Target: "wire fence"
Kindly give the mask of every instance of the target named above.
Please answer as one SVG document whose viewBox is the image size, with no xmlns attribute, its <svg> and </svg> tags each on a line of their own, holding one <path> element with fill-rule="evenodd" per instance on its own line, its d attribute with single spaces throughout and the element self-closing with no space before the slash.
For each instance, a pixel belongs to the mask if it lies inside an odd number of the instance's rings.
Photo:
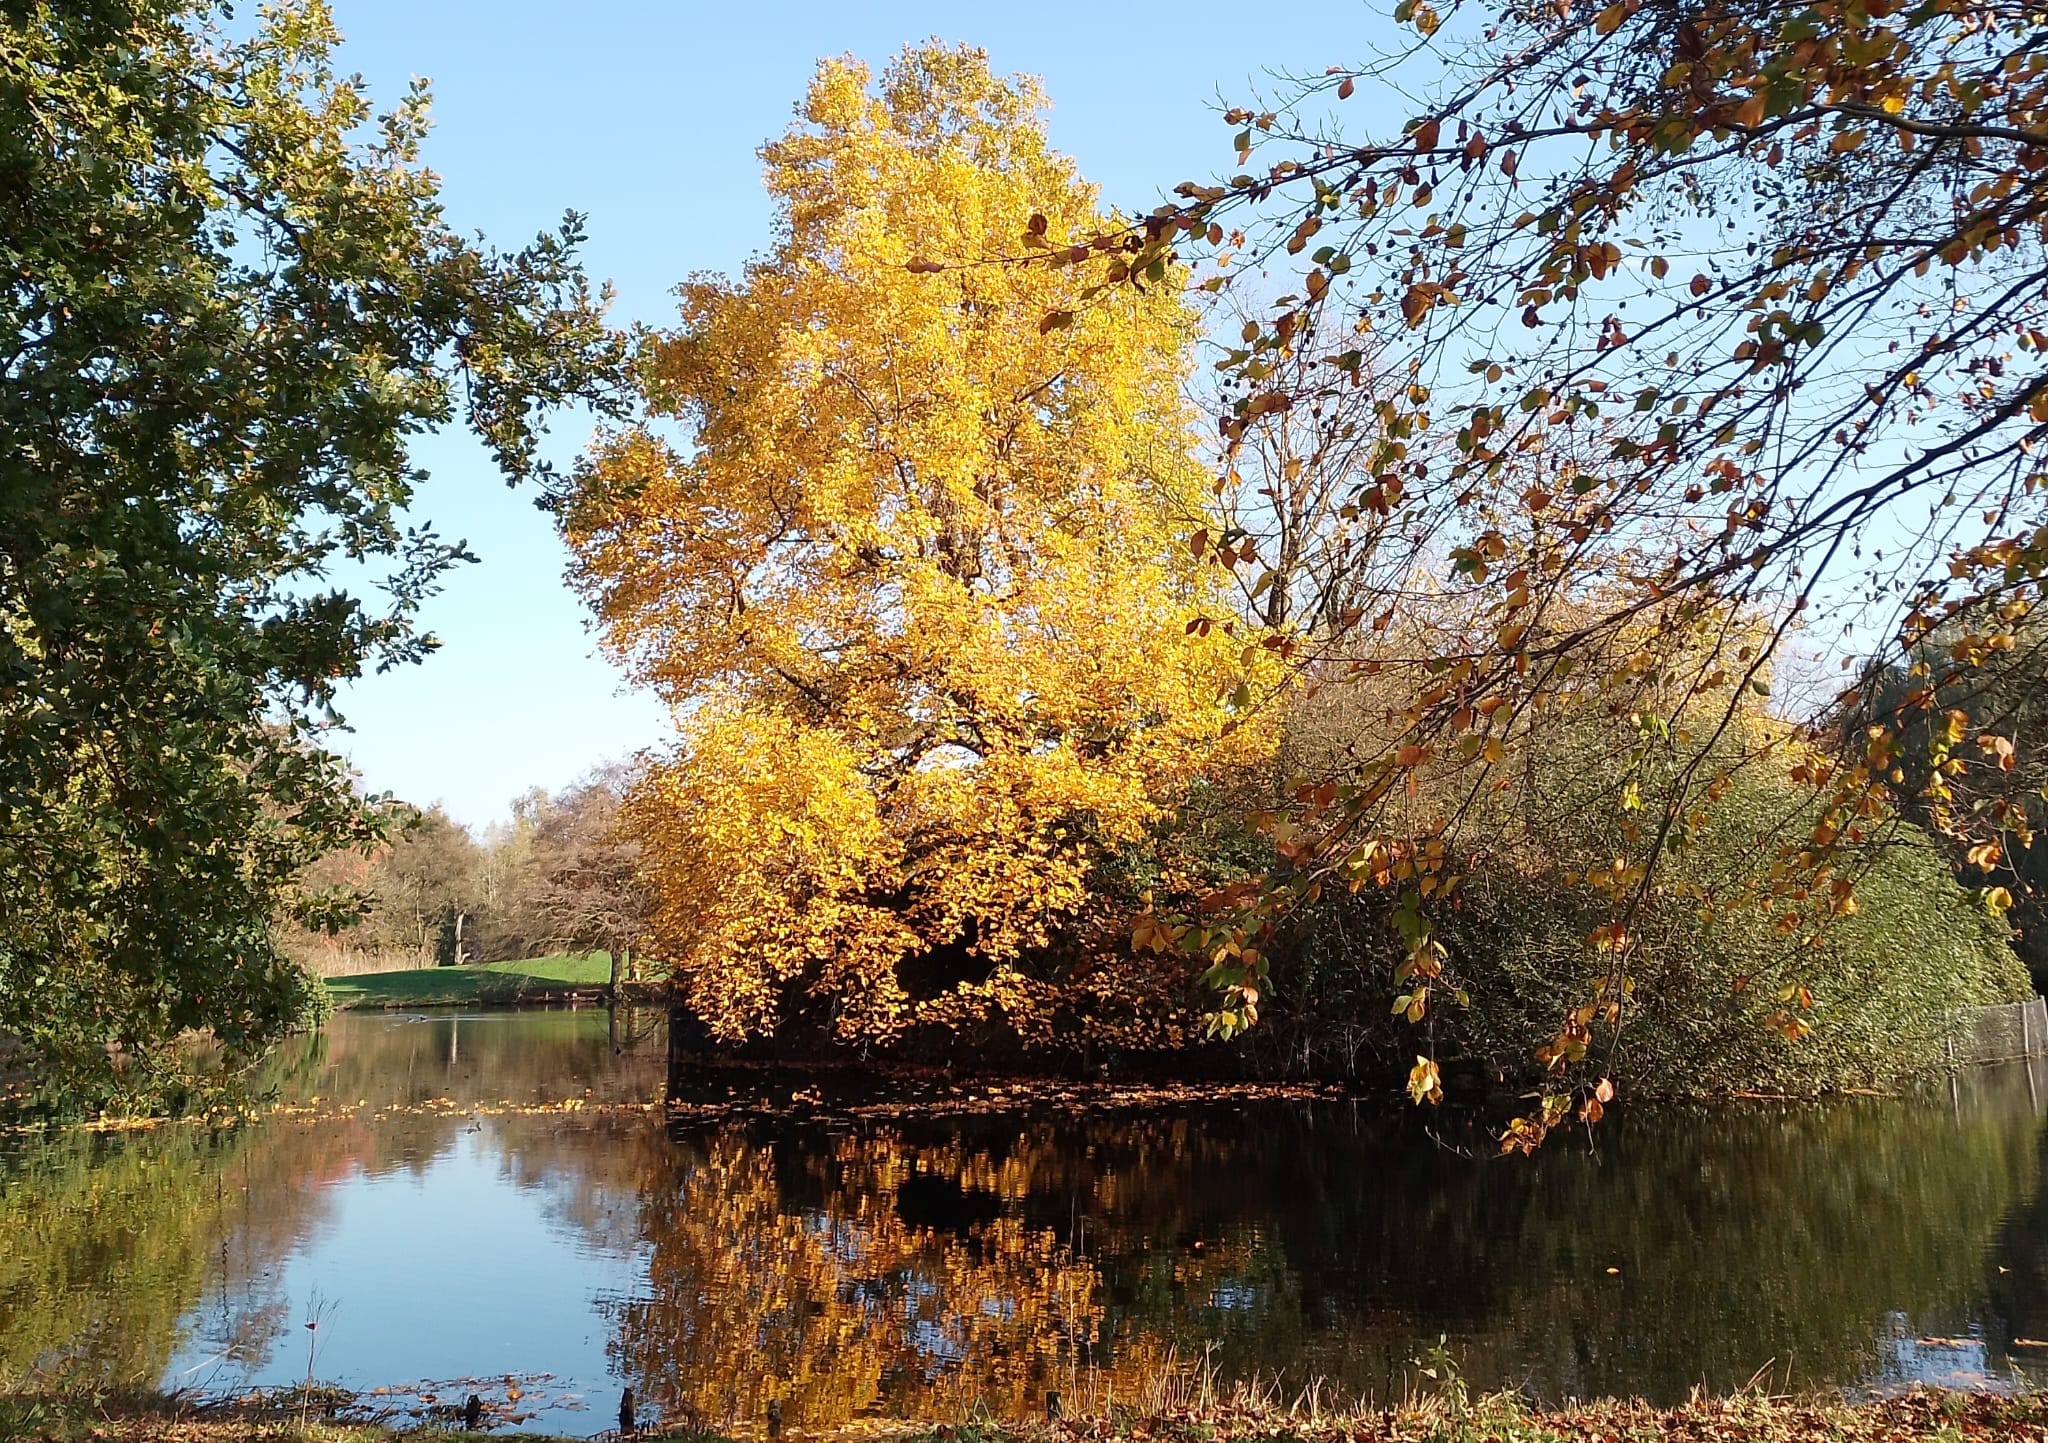
<svg viewBox="0 0 2048 1443">
<path fill-rule="evenodd" d="M 1967 1064 L 1991 1063 L 2048 1055 L 2048 1000 L 2038 995 L 2024 1002 L 1966 1008 L 1952 1045 L 1955 1062 Z"/>
</svg>

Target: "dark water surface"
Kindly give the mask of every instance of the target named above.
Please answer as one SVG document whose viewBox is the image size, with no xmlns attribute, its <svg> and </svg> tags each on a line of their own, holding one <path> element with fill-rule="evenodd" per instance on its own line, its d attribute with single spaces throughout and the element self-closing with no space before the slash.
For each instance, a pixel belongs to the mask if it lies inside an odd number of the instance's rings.
<svg viewBox="0 0 2048 1443">
<path fill-rule="evenodd" d="M 1609 1119 L 1594 1149 L 1553 1145 L 1529 1160 L 1469 1158 L 1388 1123 L 1373 1104 L 1249 1105 L 1119 1114 L 1026 1113 L 910 1122 L 726 1123 L 665 1131 L 655 1111 L 665 1061 L 659 1029 L 627 1032 L 616 1052 L 602 1012 L 417 1016 L 348 1014 L 274 1061 L 278 1088 L 308 1109 L 216 1135 L 190 1127 L 0 1142 L 0 1381 L 51 1371 L 194 1386 L 293 1382 L 313 1375 L 359 1388 L 434 1380 L 436 1402 L 482 1391 L 548 1429 L 591 1434 L 613 1425 L 623 1382 L 656 1404 L 743 1426 L 779 1397 L 793 1426 L 820 1427 L 864 1415 L 955 1417 L 978 1399 L 999 1410 L 1037 1408 L 1050 1387 L 1074 1401 L 1135 1400 L 1166 1369 L 1204 1358 L 1225 1378 L 1327 1379 L 1346 1392 L 1397 1393 L 1439 1335 L 1475 1385 L 1519 1385 L 1544 1398 L 1615 1394 L 1674 1400 L 1697 1382 L 1725 1391 L 1770 1368 L 1781 1385 L 1992 1384 L 2048 1363 L 2048 1195 L 2042 1171 L 2048 1072 L 1982 1071 L 1923 1100 L 1644 1113 Z"/>
</svg>

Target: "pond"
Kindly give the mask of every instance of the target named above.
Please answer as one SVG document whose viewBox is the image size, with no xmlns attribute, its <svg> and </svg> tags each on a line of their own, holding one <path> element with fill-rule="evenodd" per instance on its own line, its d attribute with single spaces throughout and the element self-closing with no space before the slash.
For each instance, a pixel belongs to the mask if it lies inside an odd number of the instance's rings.
<svg viewBox="0 0 2048 1443">
<path fill-rule="evenodd" d="M 218 1134 L 187 1127 L 0 1141 L 0 1379 L 55 1373 L 203 1388 L 331 1380 L 423 1411 L 479 1391 L 526 1427 L 591 1435 L 613 1426 L 623 1383 L 671 1415 L 745 1430 L 778 1397 L 793 1428 L 811 1430 L 867 1416 L 956 1418 L 972 1404 L 1035 1412 L 1053 1388 L 1075 1405 L 1136 1400 L 1192 1365 L 1293 1390 L 1318 1377 L 1346 1394 L 1397 1394 L 1438 1339 L 1475 1386 L 1516 1385 L 1541 1398 L 1619 1394 L 1674 1401 L 1695 1383 L 1726 1391 L 1762 1372 L 1780 1385 L 1994 1384 L 2048 1365 L 2048 1196 L 2042 1171 L 2048 1072 L 1980 1071 L 1921 1100 L 1640 1112 L 1611 1117 L 1592 1147 L 1551 1145 L 1531 1160 L 1469 1156 L 1364 1103 L 1209 1105 L 1146 1113 L 1031 1111 L 914 1120 L 661 1122 L 665 1045 L 657 1025 L 610 1030 L 601 1011 L 448 1016 L 344 1014 L 272 1061 L 280 1115 Z"/>
</svg>

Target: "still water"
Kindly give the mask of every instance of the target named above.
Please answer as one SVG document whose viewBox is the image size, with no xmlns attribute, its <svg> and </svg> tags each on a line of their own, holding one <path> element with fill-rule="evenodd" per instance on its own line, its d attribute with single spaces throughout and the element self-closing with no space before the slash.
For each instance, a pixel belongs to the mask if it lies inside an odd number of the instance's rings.
<svg viewBox="0 0 2048 1443">
<path fill-rule="evenodd" d="M 207 1389 L 319 1379 L 362 1389 L 426 1382 L 392 1404 L 423 1408 L 480 1391 L 531 1427 L 590 1435 L 613 1426 L 623 1383 L 669 1413 L 745 1429 L 778 1397 L 793 1428 L 814 1430 L 868 1415 L 955 1417 L 979 1400 L 999 1410 L 1037 1408 L 1052 1387 L 1074 1402 L 1137 1401 L 1162 1372 L 1202 1359 L 1223 1379 L 1323 1379 L 1348 1394 L 1400 1392 L 1439 1337 L 1475 1385 L 1517 1385 L 1542 1398 L 1618 1394 L 1673 1400 L 1697 1382 L 1729 1390 L 1764 1370 L 1781 1385 L 1995 1384 L 2048 1366 L 2048 1197 L 2043 1168 L 2048 1072 L 1983 1071 L 1922 1101 L 1655 1112 L 1609 1118 L 1594 1148 L 1551 1145 L 1531 1160 L 1472 1157 L 1386 1120 L 1376 1104 L 1252 1104 L 1111 1115 L 1039 1110 L 913 1121 L 727 1121 L 665 1129 L 658 1112 L 665 1048 L 657 1027 L 610 1032 L 602 1012 L 453 1016 L 345 1015 L 275 1060 L 273 1084 L 294 1109 L 242 1129 L 0 1140 L 0 1381 L 55 1371 Z"/>
</svg>

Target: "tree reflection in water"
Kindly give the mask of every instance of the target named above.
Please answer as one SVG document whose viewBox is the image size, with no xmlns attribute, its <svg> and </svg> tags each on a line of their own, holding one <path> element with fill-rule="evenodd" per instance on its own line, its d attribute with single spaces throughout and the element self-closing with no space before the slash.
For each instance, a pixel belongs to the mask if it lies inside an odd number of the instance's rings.
<svg viewBox="0 0 2048 1443">
<path fill-rule="evenodd" d="M 304 1367 L 297 1327 L 306 1299 L 283 1296 L 278 1278 L 346 1233 L 350 1178 L 457 1187 L 480 1250 L 537 1205 L 559 1250 L 469 1270 L 458 1312 L 484 1330 L 529 1308 L 536 1271 L 588 1302 L 515 1332 L 544 1356 L 505 1356 L 504 1368 L 564 1372 L 587 1345 L 590 1374 L 561 1381 L 594 1396 L 630 1382 L 649 1404 L 719 1422 L 757 1420 L 776 1398 L 793 1426 L 820 1427 L 868 1414 L 955 1417 L 972 1404 L 1036 1414 L 1052 1388 L 1074 1405 L 1136 1398 L 1170 1361 L 1209 1357 L 1224 1378 L 1332 1379 L 1344 1392 L 1389 1394 L 1440 1332 L 1478 1385 L 1522 1385 L 1539 1394 L 1681 1396 L 1694 1382 L 1731 1389 L 1771 1362 L 1795 1384 L 1866 1384 L 1951 1368 L 1999 1372 L 2042 1356 L 2025 1343 L 2048 1335 L 2048 1217 L 2036 1092 L 2024 1071 L 1977 1074 L 1951 1098 L 1617 1114 L 1592 1151 L 1553 1144 L 1531 1159 L 1479 1160 L 1402 1129 L 1372 1105 L 1205 1107 L 1168 1113 L 1018 1114 L 899 1121 L 735 1122 L 665 1131 L 651 1112 L 477 1112 L 476 1105 L 645 1101 L 661 1083 L 661 1039 L 616 1054 L 602 1015 L 418 1021 L 351 1017 L 272 1064 L 279 1095 L 320 1109 L 214 1135 L 191 1128 L 0 1141 L 0 1376 L 59 1366 L 115 1381 L 151 1381 L 225 1354 L 242 1373 L 288 1379 Z M 371 1249 L 345 1258 L 351 1293 L 321 1373 L 367 1383 L 368 1359 L 424 1352 L 418 1290 L 448 1288 Z M 602 1428 L 608 1408 L 547 1422 L 549 1428 Z"/>
<path fill-rule="evenodd" d="M 1208 1109 L 1172 1116 L 984 1118 L 864 1127 L 686 1129 L 641 1181 L 640 1219 L 651 1268 L 645 1295 L 610 1303 L 616 1365 L 647 1397 L 694 1408 L 709 1422 L 756 1417 L 771 1396 L 814 1427 L 865 1414 L 950 1416 L 977 1399 L 998 1410 L 1036 1411 L 1049 1387 L 1074 1400 L 1135 1397 L 1169 1360 L 1207 1357 L 1226 1378 L 1322 1379 L 1381 1397 L 1404 1386 L 1413 1358 L 1444 1333 L 1474 1380 L 1554 1397 L 1613 1394 L 1679 1398 L 1695 1383 L 1733 1389 L 1767 1365 L 1798 1383 L 1876 1384 L 1925 1365 L 1912 1339 L 1999 1332 L 1991 1278 L 2041 1299 L 2048 1278 L 2013 1280 L 1988 1258 L 2002 1217 L 2038 1238 L 2048 1230 L 2015 1207 L 2039 1191 L 2038 1124 L 2023 1085 L 1995 1093 L 1944 1106 L 1872 1100 L 1619 1116 L 1593 1152 L 1559 1145 L 1528 1160 L 1475 1160 L 1338 1106 Z"/>
</svg>

